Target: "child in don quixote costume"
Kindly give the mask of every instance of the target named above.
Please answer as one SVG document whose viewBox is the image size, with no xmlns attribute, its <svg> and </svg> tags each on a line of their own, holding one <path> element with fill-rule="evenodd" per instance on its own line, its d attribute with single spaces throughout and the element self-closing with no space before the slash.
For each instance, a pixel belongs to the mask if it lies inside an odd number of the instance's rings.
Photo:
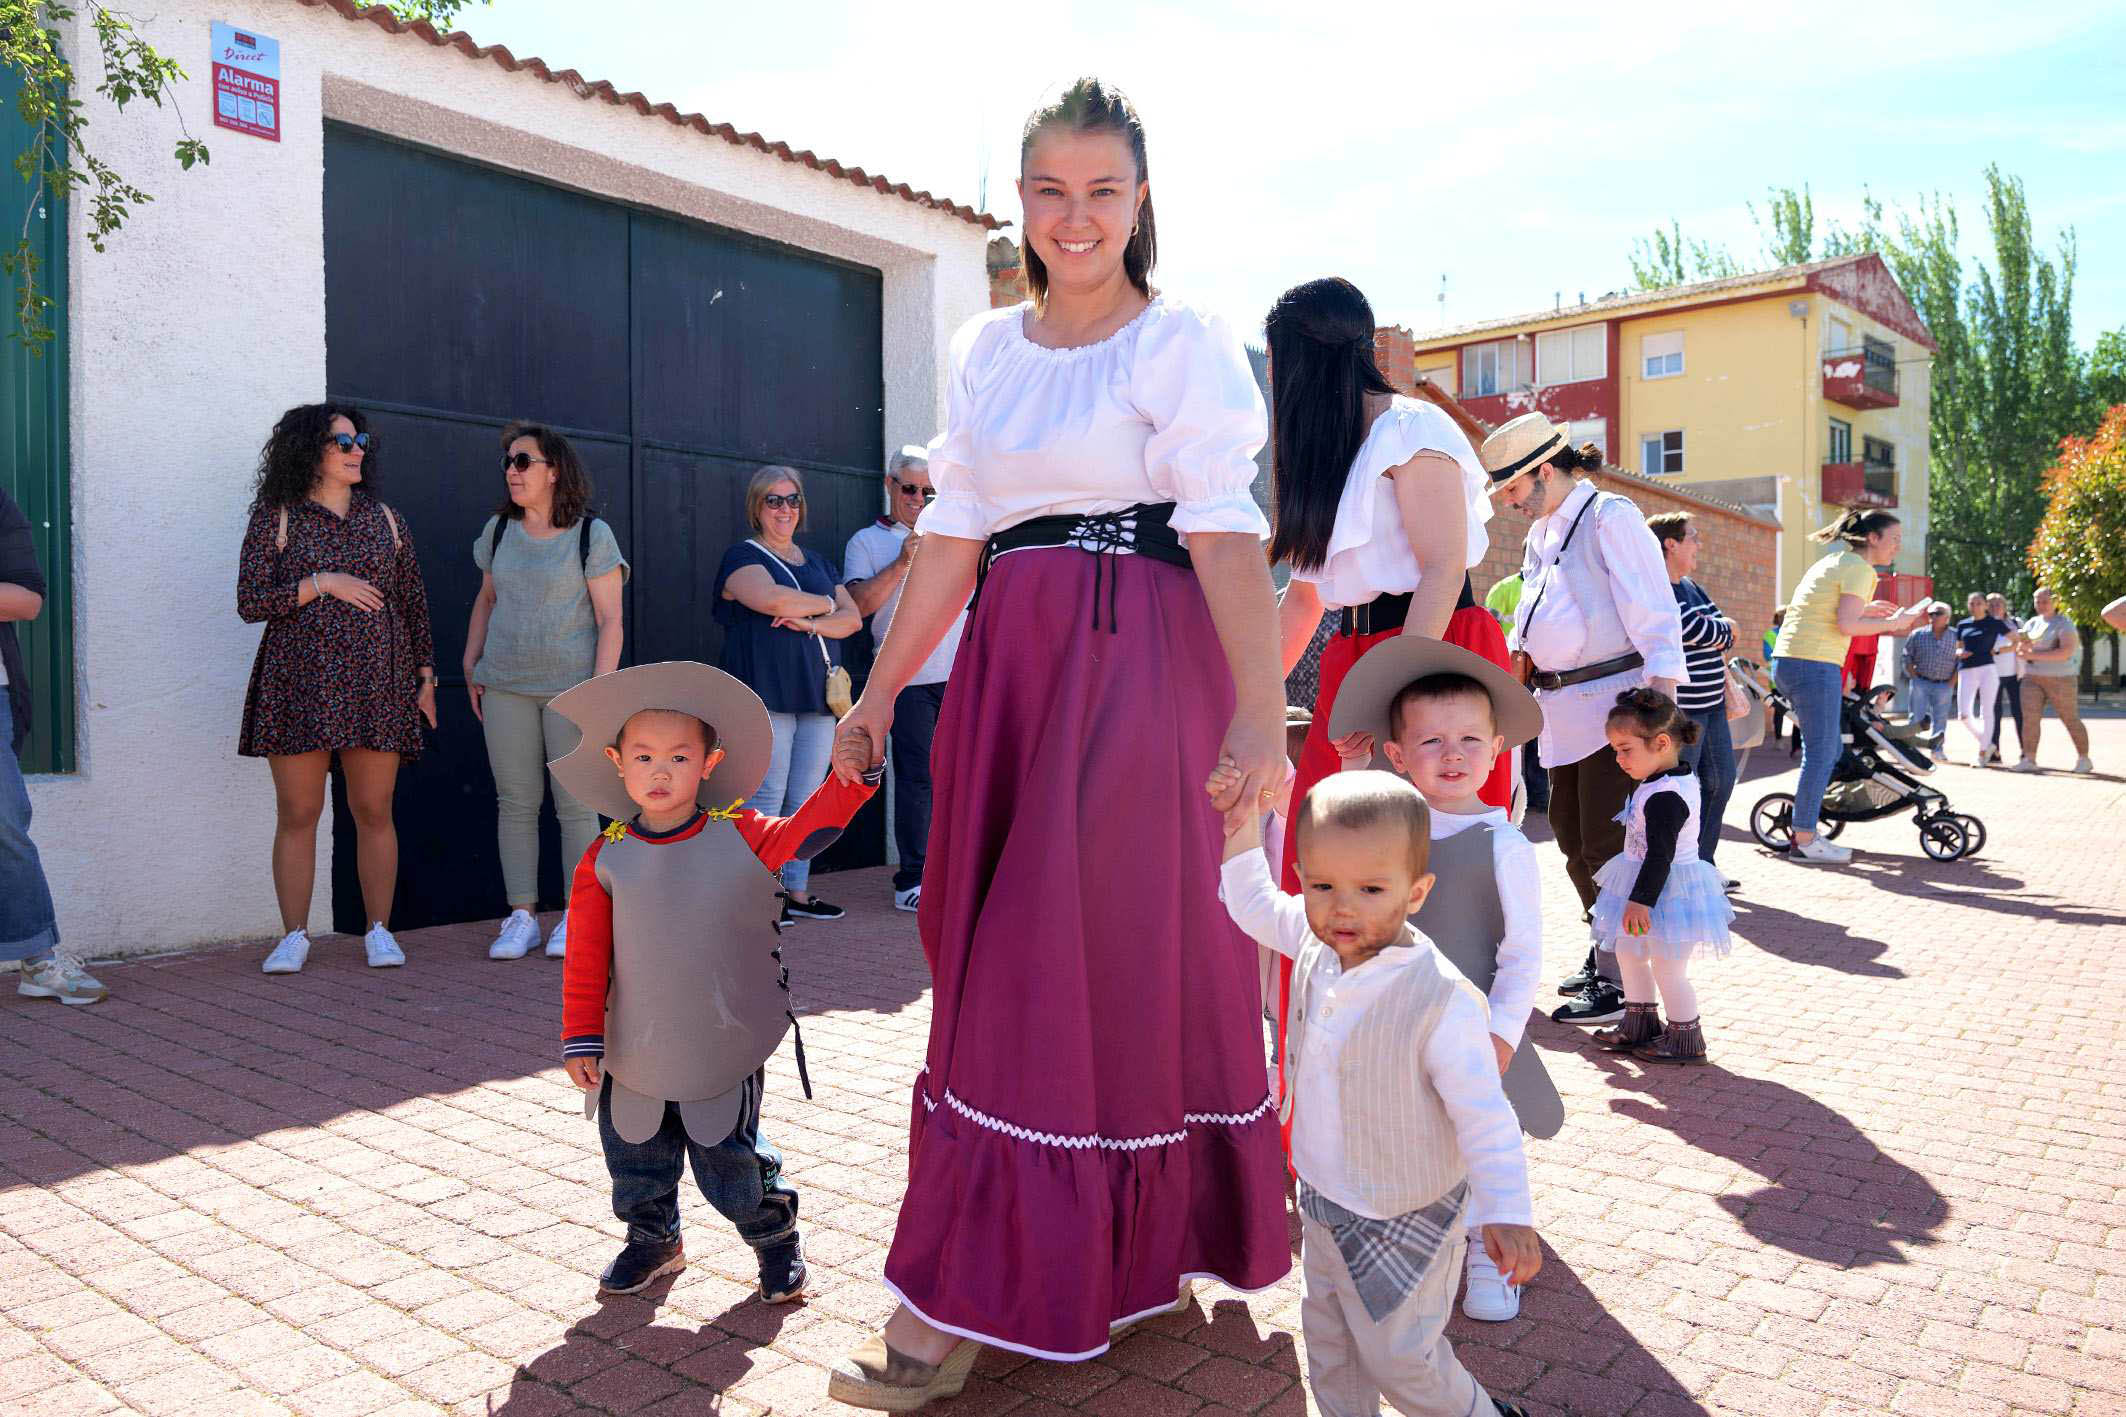
<svg viewBox="0 0 2126 1417">
<path fill-rule="evenodd" d="M 579 748 L 549 765 L 559 785 L 612 822 L 585 854 L 573 877 L 563 1003 L 563 1051 L 569 1076 L 586 1094 L 586 1114 L 595 1116 L 612 1183 L 614 1213 L 628 1226 L 627 1243 L 599 1280 L 605 1292 L 631 1293 L 684 1266 L 678 1198 L 683 1166 L 689 1159 L 706 1198 L 757 1252 L 761 1297 L 771 1303 L 794 1301 L 805 1288 L 806 1270 L 797 1224 L 798 1194 L 781 1177 L 781 1156 L 760 1131 L 766 1061 L 795 1022 L 778 945 L 776 868 L 823 851 L 876 789 L 876 778 L 849 786 L 831 774 L 792 817 L 774 818 L 739 808 L 763 781 L 772 750 L 770 720 L 761 700 L 738 680 L 704 664 L 672 661 L 600 675 L 554 698 L 552 707 L 583 730 Z"/>
</svg>

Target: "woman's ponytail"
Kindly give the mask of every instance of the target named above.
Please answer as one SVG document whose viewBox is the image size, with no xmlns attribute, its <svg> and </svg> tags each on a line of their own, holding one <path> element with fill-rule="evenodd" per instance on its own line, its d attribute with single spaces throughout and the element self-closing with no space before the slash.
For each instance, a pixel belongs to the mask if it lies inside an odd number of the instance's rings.
<svg viewBox="0 0 2126 1417">
<path fill-rule="evenodd" d="M 1886 511 L 1848 508 L 1838 520 L 1810 534 L 1810 540 L 1826 544 L 1841 540 L 1855 548 L 1863 547 L 1868 539 L 1892 526 L 1900 524 L 1900 519 Z"/>
</svg>

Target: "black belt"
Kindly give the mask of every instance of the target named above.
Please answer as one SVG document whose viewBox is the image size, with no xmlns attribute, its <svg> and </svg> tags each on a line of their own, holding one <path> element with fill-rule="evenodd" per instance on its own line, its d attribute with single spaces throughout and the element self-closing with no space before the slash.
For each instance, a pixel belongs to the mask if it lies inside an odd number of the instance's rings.
<svg viewBox="0 0 2126 1417">
<path fill-rule="evenodd" d="M 1642 666 L 1645 662 L 1642 654 L 1634 651 L 1618 657 L 1569 670 L 1556 672 L 1536 670 L 1530 676 L 1529 687 L 1542 690 L 1551 690 L 1604 678 Z"/>
<path fill-rule="evenodd" d="M 1341 608 L 1338 613 L 1338 634 L 1350 636 L 1364 636 L 1403 628 L 1407 621 L 1413 593 L 1382 595 L 1363 605 Z M 1470 578 L 1466 574 L 1457 600 L 1456 611 L 1476 606 Z"/>
<path fill-rule="evenodd" d="M 1063 514 L 1033 518 L 989 536 L 979 560 L 975 599 L 970 601 L 970 612 L 995 559 L 1006 552 L 1037 547 L 1071 547 L 1095 555 L 1092 622 L 1097 629 L 1100 592 L 1103 579 L 1107 582 L 1110 633 L 1116 631 L 1115 590 L 1120 576 L 1106 564 L 1119 552 L 1126 551 L 1189 569 L 1193 562 L 1170 524 L 1174 503 L 1138 504 L 1110 514 Z"/>
</svg>

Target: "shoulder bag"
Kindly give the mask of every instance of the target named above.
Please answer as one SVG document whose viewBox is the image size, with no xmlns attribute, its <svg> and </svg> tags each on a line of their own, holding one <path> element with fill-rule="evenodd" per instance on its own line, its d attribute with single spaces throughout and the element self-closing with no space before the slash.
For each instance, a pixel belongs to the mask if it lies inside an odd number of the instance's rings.
<svg viewBox="0 0 2126 1417">
<path fill-rule="evenodd" d="M 824 683 L 824 695 L 827 706 L 837 720 L 847 715 L 853 706 L 852 681 L 846 668 L 833 663 L 822 637 L 814 633 L 812 637 L 818 646 L 826 671 Z M 765 556 L 789 578 L 794 588 L 804 591 L 802 585 L 787 563 L 754 540 L 748 538 L 748 543 Z"/>
</svg>

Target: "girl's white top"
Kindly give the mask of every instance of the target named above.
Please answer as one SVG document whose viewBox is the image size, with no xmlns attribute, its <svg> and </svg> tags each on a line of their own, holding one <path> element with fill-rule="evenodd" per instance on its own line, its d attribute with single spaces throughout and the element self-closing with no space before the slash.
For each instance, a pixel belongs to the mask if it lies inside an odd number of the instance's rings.
<svg viewBox="0 0 2126 1417">
<path fill-rule="evenodd" d="M 1426 451 L 1448 455 L 1461 469 L 1461 506 L 1467 530 L 1462 571 L 1481 563 L 1489 543 L 1485 525 L 1493 514 L 1487 479 L 1475 450 L 1454 420 L 1432 403 L 1397 395 L 1374 423 L 1348 471 L 1323 565 L 1312 571 L 1294 568 L 1293 575 L 1316 585 L 1324 606 L 1334 608 L 1366 604 L 1380 595 L 1412 593 L 1420 582 L 1420 570 L 1406 532 L 1393 481 L 1384 474 Z"/>
<path fill-rule="evenodd" d="M 1169 523 L 1185 542 L 1191 532 L 1233 532 L 1267 538 L 1269 525 L 1250 492 L 1259 471 L 1253 459 L 1267 439 L 1267 415 L 1244 350 L 1225 321 L 1158 297 L 1117 333 L 1094 344 L 1065 349 L 1038 347 L 1023 332 L 1031 304 L 987 312 L 966 323 L 952 340 L 945 430 L 929 447 L 929 471 L 938 494 L 917 524 L 922 533 L 978 540 L 1023 521 L 1046 515 L 1115 512 L 1139 503 L 1176 503 Z"/>
</svg>

